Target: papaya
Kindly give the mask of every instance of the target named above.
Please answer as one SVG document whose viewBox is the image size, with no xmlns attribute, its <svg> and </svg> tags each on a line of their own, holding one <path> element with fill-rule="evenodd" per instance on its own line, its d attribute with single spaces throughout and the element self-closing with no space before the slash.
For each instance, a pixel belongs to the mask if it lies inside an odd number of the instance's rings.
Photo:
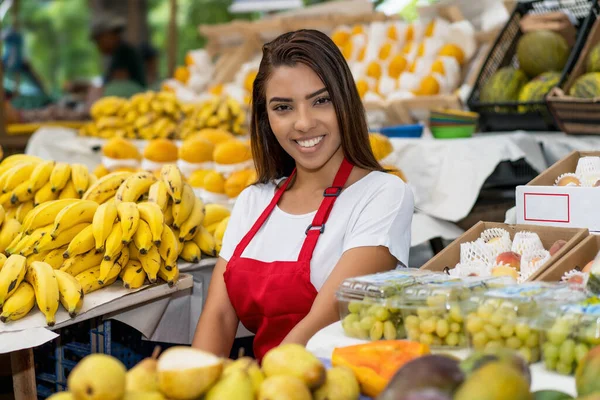
<svg viewBox="0 0 600 400">
<path fill-rule="evenodd" d="M 349 367 L 355 374 L 363 394 L 370 397 L 375 398 L 381 393 L 397 371 L 404 365 L 414 359 L 430 353 L 429 346 L 420 343 L 402 340 L 381 340 L 379 341 L 334 349 L 332 356 L 332 365 Z"/>
</svg>

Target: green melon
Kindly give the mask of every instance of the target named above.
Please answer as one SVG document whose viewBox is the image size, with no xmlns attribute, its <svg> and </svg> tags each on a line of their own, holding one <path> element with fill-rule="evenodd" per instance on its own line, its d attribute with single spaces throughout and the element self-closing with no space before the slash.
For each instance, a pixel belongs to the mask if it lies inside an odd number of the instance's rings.
<svg viewBox="0 0 600 400">
<path fill-rule="evenodd" d="M 552 31 L 541 30 L 525 33 L 519 40 L 517 47 L 517 55 L 520 67 L 529 77 L 536 77 L 545 72 L 556 71 L 562 71 L 566 64 L 570 51 L 568 44 L 564 38 L 559 34 Z"/>
<path fill-rule="evenodd" d="M 583 98 L 594 98 L 600 96 L 600 72 L 592 72 L 583 75 L 578 78 L 572 86 L 569 91 L 569 95 L 574 97 Z"/>
<path fill-rule="evenodd" d="M 600 44 L 597 44 L 597 45 L 593 47 L 591 51 L 589 52 L 587 60 L 586 69 L 588 73 L 595 72 L 600 72 Z"/>
<path fill-rule="evenodd" d="M 493 103 L 517 101 L 520 92 L 522 88 L 527 82 L 527 77 L 523 71 L 510 67 L 505 67 L 500 69 L 489 78 L 484 84 L 481 90 L 480 97 L 481 102 L 486 103 Z"/>
<path fill-rule="evenodd" d="M 524 86 L 519 95 L 518 101 L 521 103 L 543 101 L 552 88 L 559 84 L 561 74 L 556 72 L 547 72 L 541 74 Z M 542 107 L 539 106 L 519 106 L 519 112 L 524 112 L 533 111 Z"/>
</svg>

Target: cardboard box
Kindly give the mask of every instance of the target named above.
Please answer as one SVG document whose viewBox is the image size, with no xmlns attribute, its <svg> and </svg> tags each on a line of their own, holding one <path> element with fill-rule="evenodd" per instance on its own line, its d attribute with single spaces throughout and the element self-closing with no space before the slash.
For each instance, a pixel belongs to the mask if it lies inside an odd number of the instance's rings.
<svg viewBox="0 0 600 400">
<path fill-rule="evenodd" d="M 539 276 L 565 255 L 590 234 L 587 229 L 571 228 L 544 227 L 529 225 L 510 225 L 502 223 L 490 222 L 479 222 L 449 245 L 424 265 L 420 269 L 436 271 L 443 271 L 447 268 L 452 269 L 460 262 L 460 243 L 475 241 L 480 236 L 483 231 L 492 228 L 502 228 L 508 231 L 512 240 L 516 232 L 523 231 L 530 231 L 538 234 L 545 249 L 549 249 L 556 240 L 562 239 L 568 242 L 555 254 L 534 274 L 528 279 L 529 281 L 538 280 Z"/>
<path fill-rule="evenodd" d="M 563 257 L 546 270 L 539 276 L 539 280 L 548 281 L 559 281 L 565 273 L 574 269 L 581 271 L 588 263 L 594 259 L 600 250 L 600 235 L 589 235 L 573 248 Z"/>
<path fill-rule="evenodd" d="M 553 186 L 556 179 L 562 174 L 575 172 L 579 158 L 586 156 L 600 156 L 600 152 L 582 152 L 574 151 L 553 165 L 525 186 L 517 186 L 516 191 L 516 202 L 517 224 L 526 224 L 546 226 L 581 228 L 586 228 L 593 233 L 600 233 L 600 188 L 590 187 L 563 187 Z"/>
</svg>

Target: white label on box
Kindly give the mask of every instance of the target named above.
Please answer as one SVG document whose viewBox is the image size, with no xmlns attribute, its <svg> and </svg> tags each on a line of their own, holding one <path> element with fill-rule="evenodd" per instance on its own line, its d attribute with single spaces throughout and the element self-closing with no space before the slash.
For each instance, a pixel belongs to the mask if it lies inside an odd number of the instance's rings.
<svg viewBox="0 0 600 400">
<path fill-rule="evenodd" d="M 571 223 L 570 200 L 569 194 L 532 193 L 524 192 L 523 197 L 524 212 L 523 216 L 524 222 L 544 222 L 567 223 Z"/>
</svg>

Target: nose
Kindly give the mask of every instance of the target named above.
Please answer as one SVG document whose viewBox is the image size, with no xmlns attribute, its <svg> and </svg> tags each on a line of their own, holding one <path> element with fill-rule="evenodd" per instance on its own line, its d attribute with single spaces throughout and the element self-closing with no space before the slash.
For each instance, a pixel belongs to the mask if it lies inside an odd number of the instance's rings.
<svg viewBox="0 0 600 400">
<path fill-rule="evenodd" d="M 305 133 L 316 127 L 316 120 L 309 109 L 306 107 L 298 107 L 297 118 L 294 124 L 294 129 L 300 132 L 304 132 Z"/>
</svg>

